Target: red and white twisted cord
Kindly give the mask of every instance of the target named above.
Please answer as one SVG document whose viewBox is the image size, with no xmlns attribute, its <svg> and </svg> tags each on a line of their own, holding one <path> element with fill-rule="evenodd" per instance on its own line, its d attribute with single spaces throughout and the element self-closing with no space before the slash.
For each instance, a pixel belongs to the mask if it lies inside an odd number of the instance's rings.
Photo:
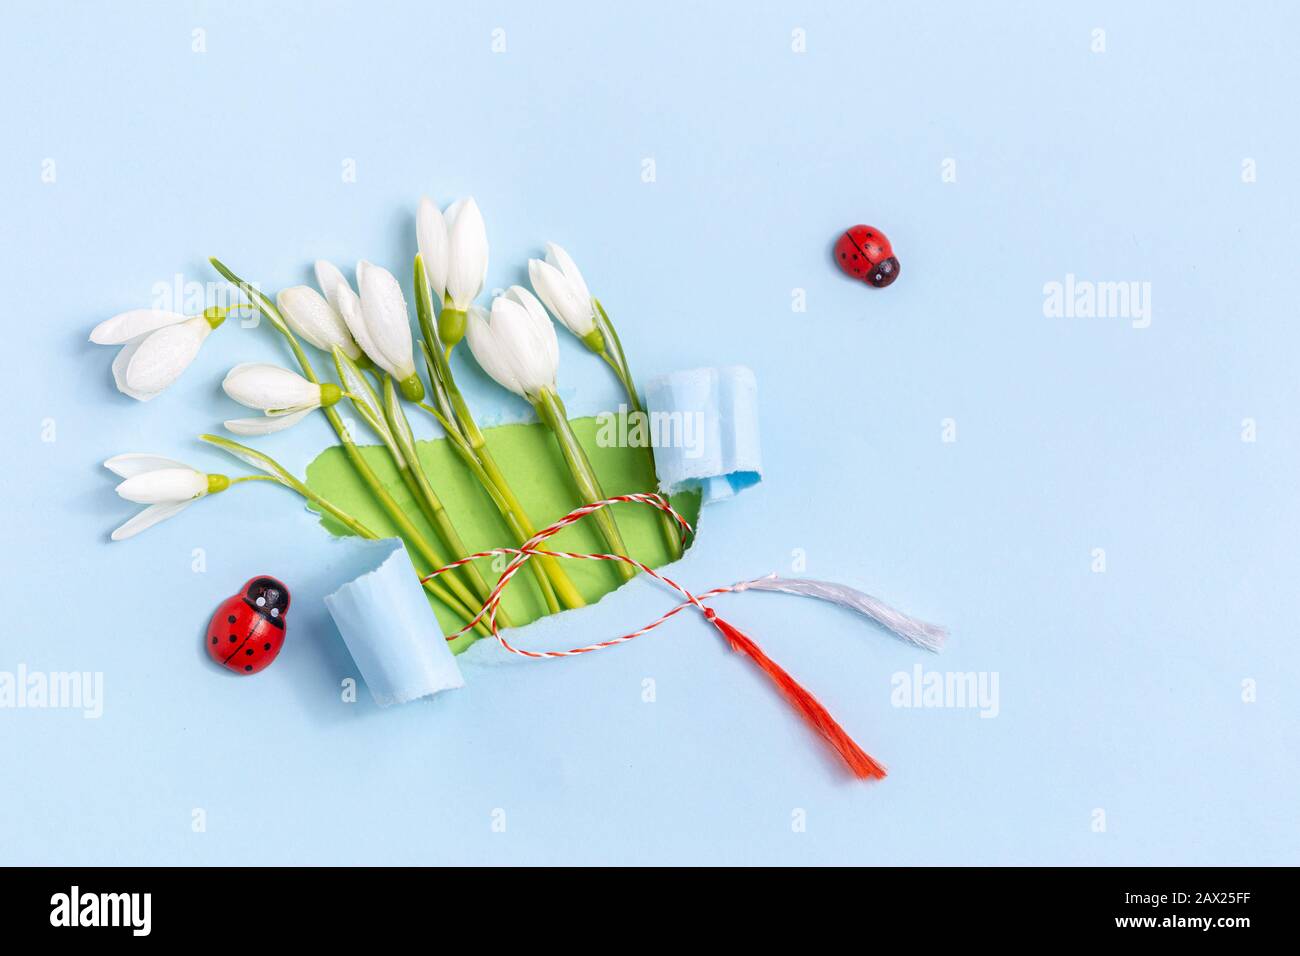
<svg viewBox="0 0 1300 956">
<path fill-rule="evenodd" d="M 540 543 L 598 510 L 620 503 L 647 504 L 668 514 L 679 526 L 683 543 L 692 530 L 690 525 L 660 494 L 636 493 L 609 497 L 577 508 L 529 538 L 519 548 L 497 548 L 471 554 L 434 571 L 422 578 L 422 583 L 478 559 L 507 555 L 514 555 L 476 615 L 463 627 L 446 639 L 450 641 L 462 635 L 486 618 L 490 631 L 503 648 L 513 654 L 534 659 L 570 657 L 626 643 L 658 627 L 686 607 L 694 606 L 728 641 L 732 649 L 745 654 L 763 670 L 810 725 L 828 741 L 858 778 L 884 778 L 886 770 L 857 745 L 815 698 L 761 651 L 752 639 L 721 618 L 702 602 L 719 595 L 761 586 L 770 579 L 740 582 L 696 595 L 671 578 L 626 555 L 552 551 L 539 548 Z M 495 617 L 506 587 L 528 560 L 535 556 L 577 560 L 620 561 L 631 565 L 680 594 L 684 600 L 644 627 L 612 639 L 560 651 L 531 651 L 513 646 L 501 634 Z M 931 627 L 899 616 L 910 625 L 921 629 Z M 801 593 L 792 587 L 781 587 L 794 593 Z M 880 619 L 870 610 L 863 612 Z M 801 582 L 782 582 L 790 586 Z"/>
</svg>

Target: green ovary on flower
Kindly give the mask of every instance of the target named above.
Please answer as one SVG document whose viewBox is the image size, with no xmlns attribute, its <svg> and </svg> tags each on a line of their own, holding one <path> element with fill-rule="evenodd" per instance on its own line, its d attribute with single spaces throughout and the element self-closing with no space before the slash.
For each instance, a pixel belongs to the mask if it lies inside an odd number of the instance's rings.
<svg viewBox="0 0 1300 956">
<path fill-rule="evenodd" d="M 438 336 L 444 347 L 448 350 L 452 349 L 463 339 L 466 330 L 467 316 L 465 311 L 455 309 L 448 304 L 446 304 L 437 318 Z"/>
<path fill-rule="evenodd" d="M 202 312 L 203 317 L 208 323 L 211 329 L 215 330 L 224 322 L 231 308 L 223 307 L 209 307 Z"/>
<path fill-rule="evenodd" d="M 423 384 L 417 374 L 413 373 L 401 381 L 398 386 L 403 397 L 412 402 L 419 402 L 424 398 L 425 392 Z"/>
<path fill-rule="evenodd" d="M 322 383 L 320 386 L 320 406 L 327 408 L 333 406 L 342 398 L 343 394 L 342 389 L 338 386 L 332 383 Z"/>
</svg>

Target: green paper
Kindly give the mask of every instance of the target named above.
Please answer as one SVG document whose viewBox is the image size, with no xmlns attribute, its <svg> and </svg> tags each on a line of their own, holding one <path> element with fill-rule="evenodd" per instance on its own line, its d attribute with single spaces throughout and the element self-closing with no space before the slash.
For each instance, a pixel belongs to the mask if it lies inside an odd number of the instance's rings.
<svg viewBox="0 0 1300 956">
<path fill-rule="evenodd" d="M 535 526 L 540 530 L 581 504 L 552 433 L 540 422 L 499 426 L 483 430 L 487 444 Z M 446 438 L 416 442 L 418 454 L 432 485 L 471 552 L 516 545 L 495 507 Z M 397 535 L 396 529 L 362 483 L 339 446 L 329 447 L 307 466 L 307 486 L 384 537 Z M 598 446 L 595 437 L 599 426 L 596 418 L 581 418 L 571 423 L 607 495 L 655 491 L 655 479 L 640 448 Z M 622 504 L 612 506 L 631 555 L 653 568 L 671 561 L 655 510 L 648 505 Z M 437 540 L 382 445 L 359 446 L 359 451 L 413 523 L 432 540 Z M 591 604 L 618 586 L 620 580 L 611 562 L 559 560 L 582 596 Z M 517 626 L 543 617 L 547 609 L 531 575 L 517 573 L 506 590 L 502 605 Z M 549 550 L 599 554 L 606 550 L 593 522 L 587 518 L 551 537 L 543 547 Z M 673 507 L 695 526 L 700 504 L 699 492 L 689 491 L 672 496 Z M 445 634 L 451 634 L 465 624 L 433 597 L 429 601 Z M 477 561 L 481 574 L 493 584 L 513 557 L 506 555 Z M 335 536 L 349 535 L 348 529 L 331 517 L 323 514 L 321 524 Z M 474 641 L 468 634 L 451 643 L 457 654 Z"/>
</svg>

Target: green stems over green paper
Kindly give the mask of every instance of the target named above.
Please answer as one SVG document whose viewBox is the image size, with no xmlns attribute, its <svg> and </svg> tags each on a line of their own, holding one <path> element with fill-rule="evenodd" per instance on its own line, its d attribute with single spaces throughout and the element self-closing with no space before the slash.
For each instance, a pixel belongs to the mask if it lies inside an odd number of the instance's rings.
<svg viewBox="0 0 1300 956">
<path fill-rule="evenodd" d="M 531 400 L 540 420 L 550 428 L 556 439 L 582 500 L 589 505 L 606 497 L 601 488 L 590 463 L 568 420 L 567 411 L 557 393 L 549 388 L 544 388 Z M 628 551 L 613 515 L 608 508 L 602 508 L 591 515 L 606 543 L 613 553 L 628 556 Z M 636 575 L 636 569 L 631 564 L 615 561 L 619 575 L 627 581 Z"/>
<path fill-rule="evenodd" d="M 366 462 L 334 407 L 326 407 L 321 409 L 340 440 L 345 453 L 357 474 L 403 537 L 414 548 L 421 559 L 436 569 L 450 563 L 443 559 L 407 517 Z M 218 272 L 251 299 L 288 343 L 306 378 L 312 382 L 320 383 L 309 359 L 276 307 L 267 296 L 235 274 L 219 260 L 214 257 L 209 260 Z M 459 598 L 457 613 L 463 613 L 466 607 L 475 603 L 474 597 L 460 581 L 448 575 L 448 587 Z M 481 621 L 479 626 L 483 633 L 490 633 Z M 354 393 L 353 389 L 344 383 L 346 392 Z M 474 616 L 471 612 L 464 616 L 467 621 Z"/>
<path fill-rule="evenodd" d="M 430 294 L 422 258 L 417 255 L 414 262 L 414 281 L 417 316 L 424 340 L 423 347 L 436 407 L 421 406 L 438 420 L 459 454 L 488 494 L 520 546 L 536 533 L 536 529 L 494 459 L 453 377 L 448 359 L 451 350 L 464 334 L 465 315 L 445 306 L 435 325 Z M 553 614 L 563 607 L 574 608 L 584 606 L 585 600 L 555 559 L 537 556 L 528 562 L 549 610 Z"/>
<path fill-rule="evenodd" d="M 416 451 L 414 439 L 400 402 L 391 376 L 385 376 L 385 395 L 382 402 L 359 367 L 336 345 L 332 351 L 336 369 L 354 408 L 385 445 L 404 484 L 425 517 L 458 559 L 469 553 L 427 477 Z M 472 563 L 449 573 L 448 582 L 460 583 L 457 573 L 463 574 L 477 594 L 479 603 L 486 601 L 491 590 Z M 514 626 L 508 614 L 500 610 L 497 619 L 505 627 Z"/>
<path fill-rule="evenodd" d="M 430 482 L 418 455 L 413 435 L 391 376 L 386 376 L 384 384 L 384 413 L 399 453 L 405 464 L 404 468 L 416 490 L 416 499 L 453 554 L 462 557 L 471 553 L 461 538 Z M 462 568 L 469 578 L 471 585 L 485 603 L 492 590 L 472 562 Z M 514 626 L 503 608 L 498 607 L 497 620 L 503 628 Z"/>
</svg>

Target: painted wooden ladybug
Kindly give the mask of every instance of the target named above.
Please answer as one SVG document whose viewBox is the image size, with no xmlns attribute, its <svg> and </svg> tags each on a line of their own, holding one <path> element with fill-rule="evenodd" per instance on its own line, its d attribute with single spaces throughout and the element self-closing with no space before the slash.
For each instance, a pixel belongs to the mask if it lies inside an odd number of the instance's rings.
<svg viewBox="0 0 1300 956">
<path fill-rule="evenodd" d="M 878 229 L 865 225 L 856 225 L 845 231 L 836 242 L 834 252 L 836 262 L 845 273 L 879 288 L 886 287 L 895 281 L 899 272 L 899 263 L 886 236 Z"/>
<path fill-rule="evenodd" d="M 207 648 L 211 659 L 240 674 L 255 673 L 265 668 L 276 658 L 284 643 L 286 623 L 285 619 L 290 602 L 289 590 L 277 579 L 264 575 L 251 578 L 239 593 L 224 601 L 212 617 L 206 636 Z"/>
</svg>

